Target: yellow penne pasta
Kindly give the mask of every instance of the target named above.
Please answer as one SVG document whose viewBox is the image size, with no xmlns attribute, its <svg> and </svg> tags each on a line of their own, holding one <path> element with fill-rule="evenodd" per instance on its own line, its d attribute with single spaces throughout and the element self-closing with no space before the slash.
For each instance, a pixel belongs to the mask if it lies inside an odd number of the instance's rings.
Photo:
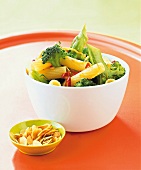
<svg viewBox="0 0 141 170">
<path fill-rule="evenodd" d="M 51 63 L 47 63 L 43 64 L 42 61 L 42 60 L 43 59 L 39 58 L 37 59 L 31 63 L 31 69 L 36 71 L 40 71 L 44 69 L 49 68 L 51 65 Z"/>
<path fill-rule="evenodd" d="M 112 63 L 111 62 L 107 57 L 103 56 L 102 57 L 107 66 L 110 68 L 110 67 Z"/>
<path fill-rule="evenodd" d="M 90 67 L 86 69 L 71 77 L 71 86 L 73 86 L 79 81 L 83 78 L 86 78 L 91 79 L 97 76 L 106 70 L 105 69 L 105 68 L 103 64 L 102 63 L 98 63 L 96 64 L 95 64 Z"/>
<path fill-rule="evenodd" d="M 110 83 L 115 81 L 115 79 L 107 79 L 105 83 L 105 84 Z"/>
<path fill-rule="evenodd" d="M 61 86 L 60 82 L 56 80 L 52 80 L 48 83 L 51 85 L 57 86 Z"/>
<path fill-rule="evenodd" d="M 43 74 L 48 80 L 62 78 L 62 74 L 66 73 L 67 68 L 65 67 L 67 66 L 62 66 L 64 67 L 58 67 L 54 68 L 54 67 L 49 68 L 39 71 L 39 74 Z"/>
<path fill-rule="evenodd" d="M 73 57 L 66 56 L 65 58 L 61 58 L 60 61 L 61 65 L 63 65 L 67 66 L 67 67 L 78 71 L 82 71 L 82 70 L 86 69 L 86 65 L 89 64 L 90 67 L 91 65 L 91 63 L 90 62 L 86 62 L 72 58 Z"/>
</svg>

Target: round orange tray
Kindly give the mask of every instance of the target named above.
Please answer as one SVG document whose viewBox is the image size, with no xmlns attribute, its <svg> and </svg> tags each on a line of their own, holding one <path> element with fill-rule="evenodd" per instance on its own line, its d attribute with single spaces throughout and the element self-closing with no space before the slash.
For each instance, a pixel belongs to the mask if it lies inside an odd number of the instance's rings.
<svg viewBox="0 0 141 170">
<path fill-rule="evenodd" d="M 0 112 L 1 110 L 0 123 L 1 127 L 0 130 L 1 146 L 0 151 L 1 155 L 1 159 L 0 169 L 18 169 L 23 170 L 34 169 L 69 170 L 76 169 L 87 170 L 85 169 L 119 170 L 132 169 L 136 170 L 140 169 L 141 145 L 141 127 L 140 120 L 141 116 L 140 101 L 141 83 L 140 79 L 141 67 L 141 63 L 140 46 L 130 42 L 116 38 L 100 34 L 88 33 L 89 42 L 102 50 L 103 53 L 107 53 L 118 57 L 126 61 L 130 67 L 130 74 L 129 81 L 124 99 L 116 118 L 108 125 L 98 130 L 82 133 L 67 133 L 65 138 L 58 148 L 52 153 L 42 156 L 28 156 L 23 154 L 16 150 L 10 142 L 8 135 L 8 132 L 11 126 L 19 121 L 23 121 L 23 119 L 32 118 L 36 118 L 36 116 L 29 100 L 22 75 L 22 63 L 25 63 L 26 58 L 20 56 L 19 48 L 23 49 L 20 53 L 24 53 L 24 49 L 31 45 L 42 42 L 53 42 L 60 41 L 64 44 L 68 45 L 76 35 L 79 32 L 68 31 L 64 32 L 64 31 L 57 32 L 44 32 L 30 33 L 19 35 L 15 35 L 10 37 L 6 37 L 0 40 L 0 66 L 1 70 L 0 75 L 0 82 L 1 86 L 0 91 Z M 25 55 L 28 56 L 25 49 Z"/>
</svg>

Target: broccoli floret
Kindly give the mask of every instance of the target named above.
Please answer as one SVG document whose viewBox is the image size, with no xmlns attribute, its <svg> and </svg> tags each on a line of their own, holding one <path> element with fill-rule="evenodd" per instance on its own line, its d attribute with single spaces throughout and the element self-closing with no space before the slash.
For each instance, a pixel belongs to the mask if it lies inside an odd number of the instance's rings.
<svg viewBox="0 0 141 170">
<path fill-rule="evenodd" d="M 46 50 L 42 52 L 42 61 L 44 65 L 47 61 L 48 62 L 51 63 L 54 67 L 58 67 L 61 66 L 60 61 L 61 56 L 62 58 L 66 58 L 64 57 L 67 56 L 67 52 L 61 48 L 63 47 L 60 46 L 60 44 L 55 44 L 54 46 L 50 47 L 49 46 Z"/>
<path fill-rule="evenodd" d="M 109 77 L 107 78 L 111 78 L 116 80 L 120 78 L 125 75 L 125 68 L 118 62 L 120 61 L 115 61 L 111 64 L 110 68 Z"/>
<path fill-rule="evenodd" d="M 86 55 L 81 52 L 76 51 L 78 50 L 73 51 L 75 50 L 70 49 L 67 54 L 68 56 L 79 60 L 84 61 L 84 60 L 86 57 Z"/>
<path fill-rule="evenodd" d="M 105 83 L 107 79 L 114 79 L 116 80 L 122 77 L 122 75 L 123 77 L 125 73 L 125 69 L 118 61 L 114 61 L 109 68 L 108 66 L 107 66 L 102 57 L 101 51 L 98 49 L 88 44 L 87 43 L 88 53 L 88 54 L 90 58 L 90 62 L 93 64 L 100 63 L 100 62 L 104 65 L 105 69 L 105 71 L 101 74 L 98 76 L 97 75 L 97 80 L 98 84 L 103 84 Z"/>
<path fill-rule="evenodd" d="M 81 80 L 74 85 L 74 87 L 80 87 L 91 86 L 95 86 L 96 85 L 92 80 L 84 78 L 81 79 Z"/>
<path fill-rule="evenodd" d="M 85 54 L 87 57 L 88 55 L 88 48 L 87 47 L 83 48 L 83 52 L 82 50 L 83 54 Z"/>
<path fill-rule="evenodd" d="M 107 79 L 115 79 L 116 80 L 120 78 L 125 75 L 125 69 L 118 61 L 114 61 L 108 69 L 107 65 L 106 68 L 105 72 L 98 76 L 97 75 L 97 79 L 99 83 L 100 84 L 104 84 L 105 83 Z"/>
</svg>

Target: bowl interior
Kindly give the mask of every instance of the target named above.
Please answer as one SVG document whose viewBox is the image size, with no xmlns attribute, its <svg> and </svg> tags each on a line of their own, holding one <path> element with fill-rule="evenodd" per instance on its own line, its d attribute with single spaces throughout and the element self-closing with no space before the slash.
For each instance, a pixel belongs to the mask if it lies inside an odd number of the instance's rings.
<svg viewBox="0 0 141 170">
<path fill-rule="evenodd" d="M 124 79 L 125 76 L 129 76 L 130 68 L 128 64 L 127 65 L 126 61 L 122 60 L 122 59 L 112 55 L 104 53 L 102 53 L 103 58 L 104 57 L 106 57 L 111 61 L 119 61 L 121 65 L 125 68 L 126 72 L 125 70 L 125 75 L 119 79 L 118 79 L 112 83 L 113 84 L 114 82 L 114 84 L 118 82 L 123 79 Z M 70 90 L 75 89 L 82 89 L 80 90 L 88 88 L 87 89 L 93 88 L 96 89 L 94 88 L 99 88 L 106 85 L 107 86 L 111 85 L 112 84 L 110 83 L 106 84 L 103 84 L 95 86 L 79 87 L 75 88 L 77 87 L 72 87 L 56 86 L 51 86 L 54 88 L 60 88 L 64 89 L 62 88 L 68 89 L 72 89 Z M 42 86 L 50 86 L 49 84 L 43 83 L 36 80 L 35 80 L 28 75 L 26 71 L 26 67 L 25 66 L 25 70 L 24 74 L 26 78 L 31 80 L 33 83 L 40 84 Z M 40 88 L 42 88 L 41 86 Z"/>
</svg>

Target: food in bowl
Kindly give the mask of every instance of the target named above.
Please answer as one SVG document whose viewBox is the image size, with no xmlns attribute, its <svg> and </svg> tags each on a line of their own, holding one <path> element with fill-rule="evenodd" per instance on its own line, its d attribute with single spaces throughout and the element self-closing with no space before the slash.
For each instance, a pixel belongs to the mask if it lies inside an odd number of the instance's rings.
<svg viewBox="0 0 141 170">
<path fill-rule="evenodd" d="M 27 68 L 27 72 L 29 76 L 38 81 L 48 84 L 58 86 L 82 87 L 89 86 L 94 86 L 113 82 L 118 79 L 124 76 L 126 71 L 119 61 L 111 60 L 105 56 L 102 55 L 101 50 L 89 44 L 85 24 L 83 28 L 80 32 L 73 40 L 70 47 L 62 47 L 61 42 L 45 49 L 41 53 L 37 58 L 33 59 L 29 68 Z"/>
<path fill-rule="evenodd" d="M 70 47 L 62 47 L 60 43 L 49 47 L 41 52 L 41 54 L 31 62 L 25 73 L 25 80 L 29 96 L 34 109 L 38 117 L 41 118 L 48 119 L 56 121 L 60 123 L 65 127 L 66 131 L 75 132 L 84 132 L 98 129 L 110 123 L 114 118 L 118 112 L 122 102 L 126 89 L 128 81 L 129 73 L 130 69 L 127 63 L 121 59 L 115 56 L 109 54 L 101 53 L 100 49 L 96 48 L 92 45 L 88 44 L 86 30 L 85 25 L 82 30 L 74 39 Z M 51 52 L 54 54 L 54 50 L 55 48 L 55 55 L 50 56 Z M 94 44 L 95 43 L 91 41 L 93 45 Z M 93 40 L 92 36 L 91 40 Z"/>
<path fill-rule="evenodd" d="M 64 127 L 60 124 L 54 121 L 49 120 L 37 119 L 33 120 L 30 120 L 18 123 L 11 128 L 9 134 L 11 141 L 20 151 L 26 154 L 33 155 L 40 155 L 48 153 L 54 150 L 59 144 L 63 139 L 65 135 L 65 131 Z"/>
</svg>

